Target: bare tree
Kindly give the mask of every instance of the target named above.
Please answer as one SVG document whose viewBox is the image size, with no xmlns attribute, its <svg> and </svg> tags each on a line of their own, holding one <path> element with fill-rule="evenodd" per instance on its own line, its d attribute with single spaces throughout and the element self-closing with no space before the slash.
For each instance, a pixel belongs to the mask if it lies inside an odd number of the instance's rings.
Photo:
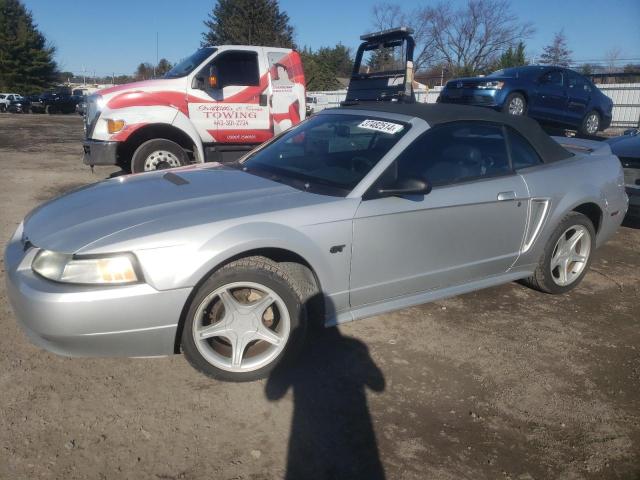
<svg viewBox="0 0 640 480">
<path fill-rule="evenodd" d="M 436 54 L 433 48 L 434 42 L 428 33 L 429 27 L 424 12 L 420 9 L 409 12 L 404 12 L 400 6 L 396 4 L 383 3 L 375 5 L 372 9 L 374 29 L 381 30 L 402 26 L 408 26 L 414 30 L 413 36 L 416 42 L 416 47 L 414 51 L 414 69 L 417 71 L 425 68 L 432 63 L 435 58 Z"/>
<path fill-rule="evenodd" d="M 551 44 L 544 47 L 544 50 L 540 57 L 540 63 L 556 66 L 568 67 L 572 63 L 571 56 L 572 52 L 568 47 L 566 38 L 562 29 L 554 35 L 554 38 Z"/>
<path fill-rule="evenodd" d="M 605 61 L 608 73 L 613 73 L 620 69 L 618 64 L 622 55 L 622 52 L 620 48 L 616 46 L 608 50 L 605 54 Z"/>
<path fill-rule="evenodd" d="M 410 12 L 404 12 L 398 5 L 381 4 L 373 8 L 374 24 L 380 28 L 386 28 L 404 23 L 414 28 L 417 47 L 416 54 L 416 70 L 437 63 L 445 64 L 453 74 L 471 74 L 489 69 L 503 52 L 529 37 L 534 31 L 532 24 L 528 22 L 520 22 L 511 9 L 510 3 L 506 0 L 468 0 L 467 4 L 459 8 L 454 8 L 450 2 L 442 1 L 434 6 L 426 6 Z"/>
</svg>

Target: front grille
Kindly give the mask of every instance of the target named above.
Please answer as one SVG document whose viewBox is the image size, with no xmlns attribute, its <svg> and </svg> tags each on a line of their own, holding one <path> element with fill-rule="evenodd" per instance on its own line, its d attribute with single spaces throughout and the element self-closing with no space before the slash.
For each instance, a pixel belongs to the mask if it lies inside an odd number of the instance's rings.
<svg viewBox="0 0 640 480">
<path fill-rule="evenodd" d="M 86 112 L 84 117 L 85 127 L 85 132 L 86 138 L 91 138 L 99 115 L 99 110 L 97 102 L 99 96 L 95 96 L 91 95 L 93 96 L 88 97 L 86 104 Z"/>
</svg>

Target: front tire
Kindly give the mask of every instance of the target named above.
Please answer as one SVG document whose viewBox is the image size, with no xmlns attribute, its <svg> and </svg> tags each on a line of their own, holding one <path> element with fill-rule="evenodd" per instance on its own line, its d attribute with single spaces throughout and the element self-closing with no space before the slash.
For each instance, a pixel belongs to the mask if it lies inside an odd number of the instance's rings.
<svg viewBox="0 0 640 480">
<path fill-rule="evenodd" d="M 188 164 L 188 156 L 184 149 L 175 142 L 165 139 L 152 139 L 141 144 L 135 151 L 132 157 L 131 164 L 131 169 L 132 173 L 138 173 L 163 169 L 179 167 Z"/>
<path fill-rule="evenodd" d="M 238 382 L 251 381 L 265 377 L 277 366 L 295 357 L 303 344 L 307 326 L 306 309 L 304 303 L 306 287 L 292 276 L 287 268 L 264 257 L 248 257 L 228 264 L 212 274 L 197 291 L 189 307 L 181 338 L 182 351 L 191 365 L 205 375 L 221 380 Z"/>
<path fill-rule="evenodd" d="M 580 133 L 584 135 L 591 136 L 596 135 L 600 128 L 600 115 L 595 111 L 590 111 L 584 118 L 580 129 Z"/>
<path fill-rule="evenodd" d="M 595 243 L 596 233 L 593 224 L 587 216 L 577 212 L 570 212 L 563 219 L 550 237 L 538 266 L 533 275 L 523 282 L 527 285 L 542 292 L 554 294 L 563 294 L 575 288 L 583 279 L 591 263 L 592 255 L 595 249 Z"/>
<path fill-rule="evenodd" d="M 522 116 L 526 114 L 527 108 L 527 103 L 525 97 L 521 94 L 516 92 L 509 94 L 503 106 L 502 111 L 510 115 L 518 116 Z"/>
</svg>

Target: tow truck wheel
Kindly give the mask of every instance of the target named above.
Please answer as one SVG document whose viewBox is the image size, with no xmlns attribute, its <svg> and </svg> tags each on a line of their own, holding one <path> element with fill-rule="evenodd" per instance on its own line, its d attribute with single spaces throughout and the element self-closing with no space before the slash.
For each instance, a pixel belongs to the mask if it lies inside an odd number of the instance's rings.
<svg viewBox="0 0 640 480">
<path fill-rule="evenodd" d="M 131 169 L 132 173 L 138 173 L 182 166 L 188 164 L 188 155 L 181 146 L 174 142 L 166 139 L 153 139 L 145 142 L 136 149 L 132 157 L 131 164 Z"/>
</svg>

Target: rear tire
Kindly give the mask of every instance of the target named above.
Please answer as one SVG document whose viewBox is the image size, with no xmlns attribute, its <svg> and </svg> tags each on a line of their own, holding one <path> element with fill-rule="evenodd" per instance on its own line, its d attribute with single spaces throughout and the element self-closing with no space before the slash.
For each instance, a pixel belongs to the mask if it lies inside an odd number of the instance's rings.
<svg viewBox="0 0 640 480">
<path fill-rule="evenodd" d="M 591 111 L 585 116 L 581 125 L 580 131 L 581 135 L 592 136 L 596 135 L 600 128 L 600 115 L 595 111 Z"/>
<path fill-rule="evenodd" d="M 266 258 L 257 256 L 242 259 L 232 262 L 213 273 L 199 288 L 190 304 L 181 338 L 182 351 L 191 365 L 203 374 L 216 379 L 236 382 L 251 381 L 265 377 L 276 367 L 295 358 L 303 345 L 307 327 L 305 301 L 311 286 L 290 275 L 290 271 L 283 265 Z M 263 302 L 263 294 L 271 298 Z"/>
<path fill-rule="evenodd" d="M 509 94 L 502 108 L 502 112 L 511 115 L 517 116 L 521 116 L 526 115 L 527 109 L 527 103 L 525 97 L 519 93 L 516 92 Z"/>
<path fill-rule="evenodd" d="M 579 212 L 569 212 L 556 228 L 548 241 L 543 254 L 533 275 L 522 282 L 532 288 L 546 293 L 557 294 L 563 294 L 575 288 L 583 279 L 591 263 L 592 255 L 595 249 L 595 243 L 596 233 L 593 225 L 589 218 Z M 574 242 L 574 247 L 570 248 Z"/>
<path fill-rule="evenodd" d="M 182 166 L 186 165 L 189 159 L 187 154 L 183 148 L 178 144 L 170 140 L 164 139 L 152 139 L 141 144 L 135 151 L 132 157 L 131 164 L 131 173 L 138 173 Z"/>
</svg>

